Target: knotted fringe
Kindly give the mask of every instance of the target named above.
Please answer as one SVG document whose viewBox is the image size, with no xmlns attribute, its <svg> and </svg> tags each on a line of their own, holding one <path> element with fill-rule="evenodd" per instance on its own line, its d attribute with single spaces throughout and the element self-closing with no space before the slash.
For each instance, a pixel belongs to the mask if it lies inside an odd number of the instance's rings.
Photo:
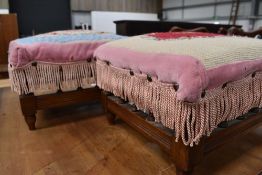
<svg viewBox="0 0 262 175">
<path fill-rule="evenodd" d="M 262 72 L 257 72 L 255 76 L 250 75 L 243 79 L 229 83 L 228 83 L 226 87 L 220 87 L 211 90 L 207 90 L 204 98 L 201 98 L 197 103 L 189 103 L 177 100 L 176 91 L 172 84 L 161 83 L 154 78 L 152 78 L 152 82 L 148 81 L 146 75 L 136 73 L 132 76 L 129 70 L 126 70 L 110 66 L 103 62 L 98 60 L 96 65 L 97 69 L 97 85 L 104 90 L 112 92 L 115 95 L 134 103 L 138 108 L 153 114 L 156 122 L 160 122 L 167 127 L 175 130 L 175 134 L 177 141 L 181 137 L 185 145 L 189 145 L 192 146 L 199 143 L 201 137 L 205 135 L 209 136 L 220 122 L 232 120 L 246 113 L 251 109 L 255 107 L 262 107 Z"/>
<path fill-rule="evenodd" d="M 53 64 L 45 63 L 29 64 L 21 68 L 14 69 L 9 66 L 9 75 L 11 82 L 11 86 L 12 90 L 18 93 L 19 95 L 33 93 L 36 95 L 40 95 L 54 93 L 61 89 L 63 91 L 70 91 L 75 90 L 80 87 L 84 88 L 88 88 L 92 86 L 96 83 L 96 77 L 95 62 L 88 62 L 81 62 L 66 64 Z"/>
</svg>

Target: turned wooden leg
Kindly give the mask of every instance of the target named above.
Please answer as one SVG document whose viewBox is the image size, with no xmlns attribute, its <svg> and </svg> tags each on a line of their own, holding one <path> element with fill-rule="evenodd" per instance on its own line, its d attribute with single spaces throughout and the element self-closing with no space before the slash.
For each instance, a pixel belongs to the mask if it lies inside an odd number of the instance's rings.
<svg viewBox="0 0 262 175">
<path fill-rule="evenodd" d="M 36 121 L 36 115 L 24 115 L 25 120 L 29 128 L 29 130 L 35 130 L 36 129 L 35 125 Z"/>
<path fill-rule="evenodd" d="M 22 112 L 24 116 L 24 118 L 30 130 L 34 130 L 36 129 L 35 125 L 36 121 L 36 97 L 32 94 L 28 94 L 30 95 L 21 95 L 20 98 L 20 103 Z"/>
<path fill-rule="evenodd" d="M 178 169 L 177 167 L 176 169 L 176 175 L 192 175 L 192 171 L 186 171 L 188 172 Z"/>
<path fill-rule="evenodd" d="M 110 125 L 111 123 L 111 125 L 115 124 L 115 122 L 116 116 L 108 110 L 107 104 L 107 100 L 108 96 L 112 93 L 105 92 L 107 91 L 102 91 L 101 96 L 101 100 L 103 105 L 104 111 L 107 117 L 107 119 Z"/>
<path fill-rule="evenodd" d="M 111 94 L 110 93 L 105 91 L 101 91 L 101 95 L 100 99 L 102 103 L 104 113 L 107 114 L 107 96 Z"/>
<path fill-rule="evenodd" d="M 192 147 L 184 145 L 183 141 L 181 139 L 177 142 L 175 142 L 175 137 L 173 137 L 172 142 L 171 148 L 170 150 L 171 158 L 174 160 L 176 168 L 176 175 L 191 175 L 193 172 L 194 167 L 199 163 L 200 163 L 204 155 L 204 139 L 197 145 L 195 145 Z"/>
<path fill-rule="evenodd" d="M 115 124 L 116 117 L 113 113 L 109 112 L 107 112 L 106 116 L 107 114 L 107 119 L 110 124 L 113 125 Z"/>
</svg>

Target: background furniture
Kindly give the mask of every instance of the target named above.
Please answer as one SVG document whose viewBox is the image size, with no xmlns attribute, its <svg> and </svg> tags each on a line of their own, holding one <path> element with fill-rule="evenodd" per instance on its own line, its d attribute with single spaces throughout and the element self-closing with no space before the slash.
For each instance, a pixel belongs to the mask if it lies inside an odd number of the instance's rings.
<svg viewBox="0 0 262 175">
<path fill-rule="evenodd" d="M 71 17 L 70 0 L 43 0 L 45 1 L 37 0 L 9 0 L 10 13 L 17 13 L 18 19 L 19 28 L 19 32 L 21 37 L 25 36 L 29 36 L 40 33 L 44 33 L 59 30 L 71 29 Z"/>
<path fill-rule="evenodd" d="M 18 38 L 18 29 L 17 18 L 16 14 L 9 14 L 5 15 L 0 15 L 0 72 L 7 72 L 8 56 L 8 52 L 9 42 L 17 38 Z"/>
<path fill-rule="evenodd" d="M 219 28 L 224 27 L 222 28 L 228 29 L 233 26 L 231 25 L 215 24 L 199 23 L 185 22 L 157 21 L 145 21 L 125 20 L 121 20 L 119 21 L 115 21 L 116 27 L 116 33 L 120 35 L 129 36 L 141 35 L 142 34 L 154 32 L 166 32 L 170 30 L 173 26 L 182 27 L 180 28 L 190 29 L 200 27 L 206 27 L 209 32 L 216 33 L 218 32 Z M 242 26 L 235 26 L 240 28 Z"/>
</svg>

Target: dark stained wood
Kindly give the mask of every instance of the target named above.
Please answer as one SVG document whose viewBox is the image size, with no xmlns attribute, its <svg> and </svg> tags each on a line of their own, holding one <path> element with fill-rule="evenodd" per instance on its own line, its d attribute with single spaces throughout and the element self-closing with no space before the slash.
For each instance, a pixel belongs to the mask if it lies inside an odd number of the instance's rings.
<svg viewBox="0 0 262 175">
<path fill-rule="evenodd" d="M 18 29 L 17 18 L 16 14 L 1 15 L 0 13 L 0 16 L 0 37 L 0 64 L 6 64 L 7 66 L 8 60 L 8 52 L 9 42 L 13 40 L 18 38 Z"/>
<path fill-rule="evenodd" d="M 1 67 L 0 72 L 3 72 L 3 65 L 1 64 L 5 63 L 7 58 L 6 59 L 5 53 L 6 49 L 5 44 L 4 32 L 3 25 L 0 21 L 0 63 Z"/>
<path fill-rule="evenodd" d="M 230 129 L 223 129 L 219 132 L 213 132 L 209 138 L 208 136 L 208 141 L 205 146 L 205 153 L 211 152 L 212 151 L 223 145 L 228 142 L 231 141 L 237 137 L 238 137 L 241 135 L 245 134 L 250 131 L 250 130 L 259 126 L 262 124 L 262 113 L 257 113 L 259 114 L 253 114 L 253 115 L 248 117 L 240 122 L 234 125 L 230 126 Z"/>
<path fill-rule="evenodd" d="M 106 97 L 106 93 L 102 93 L 103 97 L 104 103 L 106 110 L 108 116 L 116 116 L 123 120 L 146 137 L 161 146 L 171 157 L 174 160 L 177 174 L 184 175 L 191 174 L 195 166 L 200 163 L 206 154 L 213 150 L 230 141 L 234 138 L 238 137 L 246 133 L 252 128 L 259 127 L 262 123 L 262 113 L 252 113 L 244 120 L 240 122 L 239 121 L 232 125 L 231 125 L 224 129 L 215 131 L 211 137 L 203 137 L 198 145 L 192 147 L 184 145 L 181 139 L 177 142 L 174 140 L 176 139 L 174 135 L 167 132 L 159 127 L 157 127 L 146 120 L 148 118 L 139 115 L 138 112 L 134 112 L 131 110 L 132 106 L 126 103 L 124 104 L 120 103 L 117 97 L 112 96 Z"/>
<path fill-rule="evenodd" d="M 107 112 L 110 113 L 114 113 L 111 115 L 115 115 L 123 120 L 143 134 L 146 137 L 157 143 L 167 152 L 169 152 L 172 143 L 171 139 L 172 135 L 170 135 L 161 129 L 157 128 L 148 122 L 143 122 L 146 120 L 139 116 L 138 117 L 139 112 L 133 112 L 125 107 L 126 105 L 127 104 L 122 105 L 115 102 L 117 100 L 111 99 L 110 100 L 110 96 L 107 100 L 106 106 L 103 108 L 107 108 Z"/>
<path fill-rule="evenodd" d="M 121 35 L 128 36 L 133 36 L 138 35 L 155 32 L 166 32 L 170 31 L 171 28 L 175 26 L 181 28 L 185 30 L 190 29 L 201 27 L 205 27 L 209 32 L 214 33 L 218 33 L 219 29 L 222 27 L 226 29 L 226 30 L 233 26 L 231 25 L 216 24 L 200 23 L 187 22 L 167 21 L 146 21 L 126 20 L 121 20 L 119 21 L 115 21 L 116 25 L 116 33 Z M 242 27 L 240 26 L 235 26 L 238 27 Z"/>
<path fill-rule="evenodd" d="M 54 94 L 46 95 L 36 96 L 37 104 L 37 109 L 43 109 L 59 107 L 73 104 L 77 103 L 81 103 L 89 101 L 95 101 L 100 99 L 100 90 L 96 87 L 94 88 L 82 89 L 76 90 L 78 91 L 64 92 L 59 92 Z"/>
<path fill-rule="evenodd" d="M 3 64 L 5 65 L 0 65 L 0 79 L 5 79 L 9 78 L 8 70 L 7 65 Z"/>
<path fill-rule="evenodd" d="M 195 166 L 199 164 L 202 160 L 204 155 L 204 140 L 202 140 L 200 144 L 193 147 L 185 146 L 182 141 L 183 140 L 179 140 L 178 142 L 175 141 L 175 137 L 172 137 L 172 145 L 170 149 L 170 153 L 171 157 L 174 161 L 176 166 L 176 170 L 177 174 L 190 174 L 192 173 Z"/>
<path fill-rule="evenodd" d="M 106 114 L 109 124 L 114 125 L 115 124 L 116 116 L 112 113 L 108 113 Z"/>
<path fill-rule="evenodd" d="M 227 35 L 233 36 L 234 35 L 239 36 L 243 36 L 252 37 L 252 38 L 258 35 L 260 35 L 261 38 L 262 36 L 262 27 L 261 27 L 258 29 L 253 31 L 247 32 L 240 28 L 234 27 L 232 27 L 227 30 Z"/>
<path fill-rule="evenodd" d="M 78 91 L 64 92 L 60 92 L 53 94 L 44 95 L 38 96 L 34 96 L 33 94 L 23 95 L 20 96 L 20 102 L 22 111 L 25 118 L 25 120 L 30 130 L 32 130 L 36 129 L 35 125 L 36 119 L 36 114 L 37 110 L 43 110 L 65 106 L 91 101 L 100 101 L 100 90 L 96 87 L 93 88 L 83 89 L 76 90 Z"/>
<path fill-rule="evenodd" d="M 20 101 L 22 112 L 24 116 L 26 122 L 30 130 L 32 130 L 36 129 L 35 127 L 36 119 L 37 105 L 35 96 L 31 95 L 27 95 L 23 96 L 20 96 Z"/>
</svg>

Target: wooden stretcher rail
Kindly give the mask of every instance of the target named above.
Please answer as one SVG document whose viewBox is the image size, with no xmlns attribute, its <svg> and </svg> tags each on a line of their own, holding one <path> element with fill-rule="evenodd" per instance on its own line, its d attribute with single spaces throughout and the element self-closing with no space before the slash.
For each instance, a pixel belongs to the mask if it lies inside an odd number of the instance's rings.
<svg viewBox="0 0 262 175">
<path fill-rule="evenodd" d="M 153 122 L 148 120 L 148 114 L 146 114 L 141 111 L 136 110 L 134 106 L 124 102 L 119 98 L 107 93 L 102 92 L 102 99 L 104 106 L 109 122 L 113 124 L 117 116 L 123 120 L 146 137 L 158 144 L 171 156 L 175 163 L 178 175 L 192 174 L 193 169 L 201 160 L 205 155 L 226 143 L 227 142 L 232 141 L 232 139 L 244 134 L 254 127 L 261 125 L 262 119 L 262 115 L 261 110 L 256 110 L 256 111 L 232 121 L 226 123 L 226 125 L 221 124 L 222 127 L 217 129 L 212 133 L 210 137 L 203 137 L 198 145 L 191 147 L 183 144 L 182 139 L 175 143 L 175 139 L 174 131 L 169 129 L 158 123 Z"/>
<path fill-rule="evenodd" d="M 46 109 L 59 107 L 64 106 L 81 103 L 85 102 L 90 101 L 100 100 L 101 95 L 100 91 L 97 87 L 93 87 L 93 88 L 84 89 L 80 88 L 79 89 L 75 91 L 65 92 L 61 92 L 61 91 L 54 94 L 50 94 L 38 96 L 36 96 L 33 94 L 24 95 L 20 95 L 20 103 L 22 111 L 23 114 L 26 122 L 30 130 L 32 130 L 36 129 L 35 125 L 36 121 L 36 114 L 37 110 L 42 110 Z"/>
</svg>

